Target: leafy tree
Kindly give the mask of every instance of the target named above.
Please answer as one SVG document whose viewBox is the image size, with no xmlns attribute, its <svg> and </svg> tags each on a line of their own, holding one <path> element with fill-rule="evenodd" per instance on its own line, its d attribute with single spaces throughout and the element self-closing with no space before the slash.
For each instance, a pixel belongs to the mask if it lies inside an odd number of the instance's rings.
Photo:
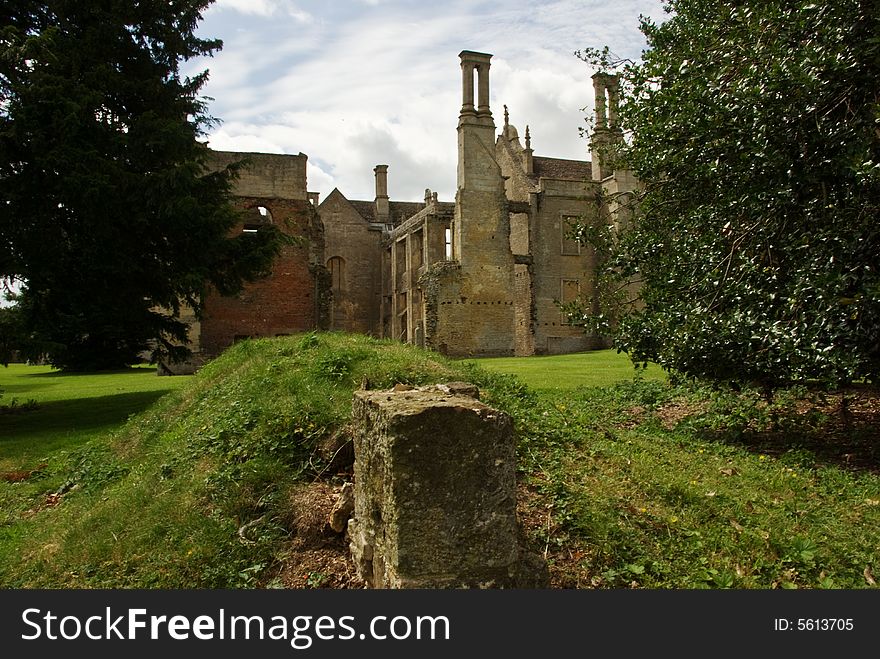
<svg viewBox="0 0 880 659">
<path fill-rule="evenodd" d="M 189 77 L 180 72 L 181 62 L 219 50 L 221 41 L 200 38 L 193 33 L 209 0 L 6 0 L 0 9 L 0 275 L 24 282 L 18 305 L 22 328 L 56 366 L 72 369 L 114 368 L 135 362 L 139 352 L 152 345 L 155 359 L 163 353 L 182 358 L 186 329 L 178 314 L 181 302 L 196 307 L 209 283 L 225 294 L 239 290 L 245 281 L 266 273 L 282 242 L 281 233 L 270 228 L 255 235 L 229 237 L 239 218 L 228 196 L 237 167 L 208 171 L 208 149 L 197 140 L 214 121 L 206 112 L 205 99 L 198 95 L 208 72 Z"/>
<path fill-rule="evenodd" d="M 608 51 L 584 51 L 580 57 L 621 78 L 619 166 L 631 168 L 643 184 L 637 196 L 639 218 L 613 238 L 599 237 L 608 248 L 606 277 L 639 286 L 640 303 L 617 309 L 616 345 L 637 360 L 652 360 L 685 375 L 723 381 L 759 383 L 768 388 L 813 378 L 837 385 L 863 378 L 875 380 L 880 372 L 880 9 L 878 0 L 839 0 L 829 3 L 800 0 L 670 0 L 665 8 L 671 14 L 662 24 L 643 17 L 640 24 L 649 46 L 640 62 L 616 62 Z M 584 237 L 598 230 L 585 226 Z"/>
</svg>

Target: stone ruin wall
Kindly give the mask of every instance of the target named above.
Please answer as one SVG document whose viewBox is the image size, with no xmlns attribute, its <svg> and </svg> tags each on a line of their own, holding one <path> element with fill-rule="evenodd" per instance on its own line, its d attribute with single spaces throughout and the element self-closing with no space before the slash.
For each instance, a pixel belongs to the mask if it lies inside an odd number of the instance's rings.
<svg viewBox="0 0 880 659">
<path fill-rule="evenodd" d="M 334 190 L 320 205 L 320 212 L 323 219 L 325 248 L 324 263 L 332 275 L 333 296 L 329 321 L 329 329 L 346 331 L 378 336 L 380 332 L 380 300 L 382 287 L 381 250 L 382 231 L 365 220 L 338 190 Z"/>
<path fill-rule="evenodd" d="M 533 157 L 527 127 L 524 148 L 505 111 L 504 128 L 497 137 L 489 102 L 489 54 L 466 51 L 461 52 L 463 100 L 458 129 L 458 187 L 451 226 L 452 261 L 441 255 L 436 263 L 429 248 L 422 263 L 410 264 L 411 236 L 394 233 L 398 243 L 405 238 L 408 280 L 400 283 L 400 261 L 384 242 L 389 225 L 386 166 L 377 166 L 376 222 L 366 222 L 340 192 L 334 203 L 322 203 L 323 225 L 316 212 L 317 200 L 306 189 L 306 155 L 211 152 L 216 168 L 247 157 L 234 191 L 241 208 L 268 207 L 276 223 L 305 240 L 304 246 L 286 247 L 267 278 L 249 285 L 239 296 L 224 298 L 212 293 L 206 300 L 204 322 L 193 325 L 193 337 L 207 356 L 214 356 L 238 339 L 249 336 L 268 336 L 328 328 L 394 337 L 454 356 L 490 356 L 562 353 L 605 347 L 603 342 L 568 324 L 557 306 L 576 286 L 582 299 L 592 297 L 596 264 L 586 247 L 580 254 L 566 253 L 562 239 L 564 217 L 596 214 L 600 188 L 612 199 L 622 199 L 638 184 L 628 172 L 611 171 L 594 157 L 592 181 L 569 175 L 543 175 L 535 163 L 555 160 Z M 617 140 L 615 80 L 597 80 L 597 132 L 592 142 L 598 147 Z M 344 286 L 332 292 L 329 259 L 344 261 Z M 601 213 L 608 218 L 626 215 L 613 200 Z M 434 224 L 426 221 L 421 237 L 427 243 Z M 429 239 L 443 249 L 442 225 L 441 232 Z"/>
<path fill-rule="evenodd" d="M 298 244 L 284 246 L 266 278 L 247 284 L 239 295 L 225 297 L 211 291 L 206 297 L 201 325 L 201 350 L 209 355 L 216 355 L 236 341 L 249 337 L 267 337 L 291 334 L 326 327 L 328 308 L 328 279 L 324 264 L 324 239 L 322 226 L 307 189 L 306 174 L 307 156 L 253 153 L 236 153 L 212 151 L 212 162 L 217 169 L 242 159 L 246 160 L 234 187 L 235 203 L 244 212 L 245 220 L 261 206 L 269 211 L 272 223 L 285 233 L 298 239 Z M 233 232 L 241 232 L 244 227 L 239 225 Z"/>
<path fill-rule="evenodd" d="M 480 268 L 465 273 L 459 268 L 445 266 L 436 273 L 436 287 L 425 290 L 426 306 L 426 346 L 443 354 L 451 356 L 511 356 L 514 350 L 514 338 L 513 331 L 515 314 L 513 288 L 487 287 L 480 275 Z M 488 275 L 492 274 L 493 266 L 486 264 L 484 272 Z"/>
</svg>

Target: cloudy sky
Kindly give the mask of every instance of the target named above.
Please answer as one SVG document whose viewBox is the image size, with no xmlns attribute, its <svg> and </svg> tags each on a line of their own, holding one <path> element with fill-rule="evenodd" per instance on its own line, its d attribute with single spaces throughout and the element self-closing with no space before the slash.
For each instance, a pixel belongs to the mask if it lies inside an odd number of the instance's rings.
<svg viewBox="0 0 880 659">
<path fill-rule="evenodd" d="M 592 108 L 591 70 L 572 53 L 580 48 L 608 45 L 616 55 L 637 59 L 645 45 L 637 26 L 640 13 L 660 21 L 663 15 L 661 0 L 507 0 L 503 3 L 472 0 L 218 0 L 206 13 L 199 29 L 200 36 L 222 38 L 225 47 L 212 58 L 190 61 L 184 71 L 210 70 L 210 79 L 203 92 L 212 99 L 208 111 L 223 122 L 208 135 L 211 147 L 222 150 L 304 154 L 309 156 L 309 189 L 325 197 L 336 186 L 351 199 L 374 198 L 373 166 L 389 164 L 389 194 L 393 200 L 419 201 L 429 187 L 449 202 L 454 198 L 457 118 L 461 103 L 461 77 L 458 52 L 468 50 L 491 53 L 491 107 L 499 130 L 503 120 L 503 103 L 509 106 L 510 120 L 522 134 L 529 123 L 535 155 L 582 159 L 587 158 L 586 144 L 577 131 L 586 123 L 583 108 Z"/>
</svg>

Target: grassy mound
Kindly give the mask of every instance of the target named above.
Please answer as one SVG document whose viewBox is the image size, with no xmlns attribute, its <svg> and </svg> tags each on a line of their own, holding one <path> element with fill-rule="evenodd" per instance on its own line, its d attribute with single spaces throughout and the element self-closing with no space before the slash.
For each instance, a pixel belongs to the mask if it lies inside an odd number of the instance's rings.
<svg viewBox="0 0 880 659">
<path fill-rule="evenodd" d="M 283 542 L 289 535 L 287 502 L 294 485 L 325 472 L 326 462 L 318 453 L 318 445 L 349 420 L 352 392 L 365 383 L 371 388 L 390 387 L 399 382 L 414 385 L 468 378 L 477 371 L 405 345 L 340 334 L 311 335 L 240 342 L 198 373 L 192 380 L 125 425 L 122 430 L 61 456 L 41 473 L 45 488 L 15 515 L 23 521 L 2 528 L 20 561 L 3 561 L 0 580 L 6 587 L 110 587 L 215 588 L 244 587 L 266 582 L 283 560 Z"/>
<path fill-rule="evenodd" d="M 564 389 L 546 387 L 560 367 L 570 363 L 587 372 L 608 354 L 510 360 L 507 367 L 522 380 L 393 342 L 333 333 L 242 342 L 112 434 L 104 433 L 79 448 L 32 454 L 34 465 L 16 464 L 23 480 L 0 481 L 0 584 L 6 587 L 344 587 L 359 584 L 347 578 L 347 549 L 340 538 L 314 552 L 306 541 L 320 533 L 335 490 L 327 440 L 349 420 L 353 390 L 466 379 L 480 385 L 483 401 L 511 414 L 518 434 L 518 511 L 526 543 L 548 560 L 553 587 L 638 588 L 877 588 L 880 535 L 880 457 L 877 452 L 880 393 L 872 388 L 844 394 L 801 391 L 780 392 L 771 404 L 754 391 L 730 392 L 658 381 L 647 374 L 626 380 L 629 368 L 620 356 L 618 384 Z M 487 369 L 503 362 L 488 359 Z"/>
</svg>

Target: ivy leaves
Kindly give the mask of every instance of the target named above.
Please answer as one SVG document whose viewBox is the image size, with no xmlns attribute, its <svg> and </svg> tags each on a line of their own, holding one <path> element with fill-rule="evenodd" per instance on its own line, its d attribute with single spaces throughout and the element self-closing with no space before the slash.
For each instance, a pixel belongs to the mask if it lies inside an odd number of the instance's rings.
<svg viewBox="0 0 880 659">
<path fill-rule="evenodd" d="M 593 51 L 580 55 L 597 66 L 617 67 L 623 85 L 619 118 L 627 140 L 620 155 L 642 182 L 639 220 L 619 237 L 609 255 L 606 278 L 639 278 L 642 306 L 618 310 L 616 345 L 638 360 L 653 360 L 687 375 L 725 381 L 754 381 L 770 387 L 813 378 L 836 384 L 877 377 L 880 366 L 880 228 L 880 37 L 880 12 L 876 2 L 843 1 L 836 3 L 674 0 L 667 4 L 672 17 L 660 24 L 644 18 L 641 26 L 650 46 L 639 63 L 615 63 L 606 52 Z"/>
</svg>

